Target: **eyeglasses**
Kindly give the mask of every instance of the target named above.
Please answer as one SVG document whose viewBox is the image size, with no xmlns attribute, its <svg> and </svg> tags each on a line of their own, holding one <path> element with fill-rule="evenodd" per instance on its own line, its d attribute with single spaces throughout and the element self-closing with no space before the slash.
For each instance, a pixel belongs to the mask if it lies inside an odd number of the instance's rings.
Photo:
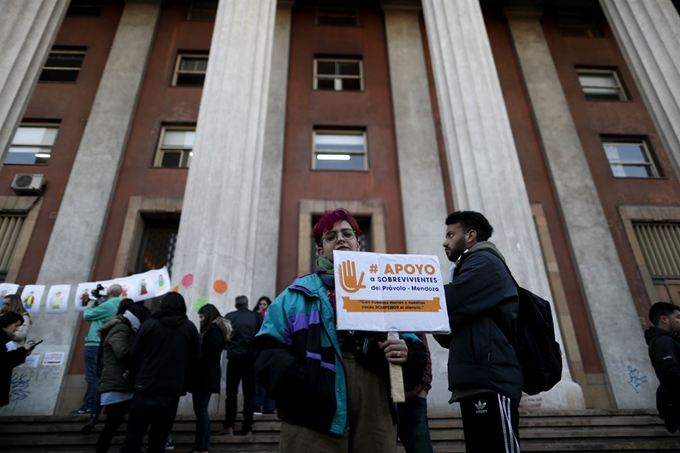
<svg viewBox="0 0 680 453">
<path fill-rule="evenodd" d="M 355 238 L 355 231 L 351 229 L 347 228 L 348 229 L 343 229 L 339 231 L 331 231 L 327 233 L 327 234 L 323 236 L 323 241 L 327 243 L 334 243 L 338 240 L 340 235 L 347 241 L 351 240 Z"/>
</svg>

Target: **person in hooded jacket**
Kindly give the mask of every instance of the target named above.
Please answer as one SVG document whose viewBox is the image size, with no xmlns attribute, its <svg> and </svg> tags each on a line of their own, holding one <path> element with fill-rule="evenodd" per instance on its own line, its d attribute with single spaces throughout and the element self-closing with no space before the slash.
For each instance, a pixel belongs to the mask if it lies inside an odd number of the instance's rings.
<svg viewBox="0 0 680 453">
<path fill-rule="evenodd" d="M 670 303 L 662 302 L 657 302 L 650 308 L 649 317 L 653 325 L 645 331 L 645 338 L 648 345 L 649 356 L 660 384 L 657 390 L 656 399 L 660 418 L 664 420 L 667 430 L 672 433 L 680 429 L 680 307 Z"/>
<path fill-rule="evenodd" d="M 19 315 L 23 318 L 23 323 L 12 336 L 14 344 L 17 348 L 25 344 L 32 322 L 29 314 L 26 310 L 19 296 L 15 294 L 4 297 L 1 313 L 13 312 Z"/>
<path fill-rule="evenodd" d="M 110 446 L 111 441 L 122 421 L 125 414 L 129 411 L 130 403 L 134 394 L 134 377 L 129 371 L 129 351 L 135 334 L 147 317 L 146 313 L 138 308 L 133 304 L 126 305 L 122 304 L 116 316 L 101 327 L 98 332 L 102 340 L 103 355 L 102 359 L 103 365 L 100 382 L 101 406 L 105 408 L 107 417 L 104 428 L 98 439 L 96 453 L 106 453 Z"/>
<path fill-rule="evenodd" d="M 8 405 L 10 401 L 10 392 L 12 371 L 14 367 L 22 364 L 35 347 L 35 343 L 29 342 L 24 345 L 17 348 L 12 343 L 12 336 L 23 323 L 23 318 L 18 314 L 13 312 L 9 312 L 0 317 L 0 407 Z"/>
<path fill-rule="evenodd" d="M 196 427 L 193 451 L 197 453 L 208 452 L 210 441 L 210 422 L 208 412 L 208 406 L 212 393 L 220 394 L 221 368 L 220 364 L 222 353 L 230 339 L 232 332 L 232 327 L 230 321 L 222 317 L 216 307 L 210 303 L 199 309 L 201 344 L 202 355 L 193 372 L 190 381 L 189 390 L 192 394 L 193 407 L 196 418 Z"/>
<path fill-rule="evenodd" d="M 126 436 L 120 451 L 124 453 L 138 453 L 144 436 L 148 430 L 149 434 L 147 453 L 160 453 L 165 451 L 165 444 L 173 425 L 180 396 L 186 393 L 188 371 L 201 356 L 200 336 L 195 326 L 186 316 L 186 305 L 184 299 L 179 293 L 171 292 L 163 297 L 159 310 L 140 327 L 130 349 L 130 370 L 135 373 L 135 392 L 130 408 Z"/>
</svg>

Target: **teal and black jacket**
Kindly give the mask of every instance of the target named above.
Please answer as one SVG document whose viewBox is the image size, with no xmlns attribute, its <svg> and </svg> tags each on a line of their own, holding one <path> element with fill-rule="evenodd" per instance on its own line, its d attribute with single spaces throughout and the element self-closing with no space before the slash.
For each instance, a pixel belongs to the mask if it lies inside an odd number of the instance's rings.
<svg viewBox="0 0 680 453">
<path fill-rule="evenodd" d="M 327 296 L 327 291 L 321 279 L 314 273 L 299 278 L 279 296 L 269 307 L 262 327 L 255 339 L 255 370 L 258 380 L 276 401 L 279 417 L 289 423 L 304 426 L 317 431 L 341 435 L 345 433 L 347 425 L 347 389 L 341 349 L 336 331 L 334 311 Z M 400 334 L 409 347 L 408 361 L 403 366 L 406 391 L 420 381 L 426 362 L 424 345 L 414 334 Z"/>
</svg>

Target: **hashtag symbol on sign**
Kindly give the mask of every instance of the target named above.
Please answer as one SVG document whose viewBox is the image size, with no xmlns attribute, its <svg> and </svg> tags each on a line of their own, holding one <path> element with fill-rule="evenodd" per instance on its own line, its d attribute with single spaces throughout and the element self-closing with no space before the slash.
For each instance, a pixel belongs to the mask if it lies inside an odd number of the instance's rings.
<svg viewBox="0 0 680 453">
<path fill-rule="evenodd" d="M 373 264 L 369 266 L 369 269 L 370 273 L 377 273 L 378 271 L 378 265 L 374 264 Z"/>
</svg>

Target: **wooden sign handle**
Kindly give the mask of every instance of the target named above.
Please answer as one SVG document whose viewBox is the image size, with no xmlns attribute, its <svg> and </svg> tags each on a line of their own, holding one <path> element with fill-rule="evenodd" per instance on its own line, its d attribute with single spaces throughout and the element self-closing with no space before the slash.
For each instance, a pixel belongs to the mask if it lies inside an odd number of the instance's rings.
<svg viewBox="0 0 680 453">
<path fill-rule="evenodd" d="M 396 403 L 400 403 L 405 402 L 405 395 L 403 377 L 403 371 L 401 365 L 397 364 L 389 363 L 392 400 Z M 390 331 L 387 336 L 388 339 L 399 339 L 398 332 Z"/>
</svg>

